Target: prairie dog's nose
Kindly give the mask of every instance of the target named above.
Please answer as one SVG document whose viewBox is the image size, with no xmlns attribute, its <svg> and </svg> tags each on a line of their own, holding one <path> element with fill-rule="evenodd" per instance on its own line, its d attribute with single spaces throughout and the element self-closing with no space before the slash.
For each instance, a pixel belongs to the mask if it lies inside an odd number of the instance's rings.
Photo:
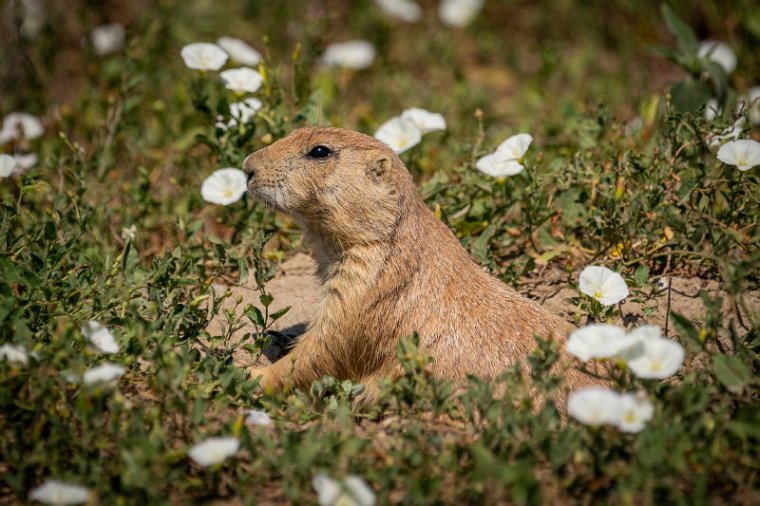
<svg viewBox="0 0 760 506">
<path fill-rule="evenodd" d="M 250 182 L 254 175 L 255 171 L 254 157 L 255 153 L 252 153 L 247 156 L 242 165 L 242 169 L 246 174 L 247 178 L 247 182 L 251 183 Z"/>
</svg>

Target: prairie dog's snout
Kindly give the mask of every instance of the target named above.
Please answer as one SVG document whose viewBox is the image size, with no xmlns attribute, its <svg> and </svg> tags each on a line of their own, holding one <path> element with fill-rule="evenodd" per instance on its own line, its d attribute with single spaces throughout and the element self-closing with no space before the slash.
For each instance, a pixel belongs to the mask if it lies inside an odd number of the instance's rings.
<svg viewBox="0 0 760 506">
<path fill-rule="evenodd" d="M 244 161 L 242 165 L 242 169 L 246 174 L 247 180 L 247 184 L 249 187 L 254 176 L 255 170 L 255 152 L 248 155 Z"/>
</svg>

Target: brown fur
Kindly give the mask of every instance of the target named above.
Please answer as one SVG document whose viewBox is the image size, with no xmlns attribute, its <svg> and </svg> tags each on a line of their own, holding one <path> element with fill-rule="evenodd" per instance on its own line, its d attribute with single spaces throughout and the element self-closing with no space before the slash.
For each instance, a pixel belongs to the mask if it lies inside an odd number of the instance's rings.
<svg viewBox="0 0 760 506">
<path fill-rule="evenodd" d="M 295 217 L 313 251 L 318 265 L 317 272 L 325 293 L 315 318 L 288 356 L 265 368 L 252 371 L 262 377 L 262 385 L 271 391 L 290 385 L 304 387 L 324 375 L 356 380 L 372 386 L 378 378 L 399 376 L 402 372 L 395 351 L 400 337 L 419 333 L 419 349 L 433 358 L 432 373 L 458 381 L 469 375 L 494 378 L 513 362 L 525 358 L 535 346 L 534 335 L 564 339 L 572 328 L 568 323 L 485 272 L 470 257 L 450 230 L 429 210 L 418 195 L 412 178 L 401 160 L 387 146 L 371 137 L 344 129 L 306 127 L 248 156 L 242 168 L 250 175 L 249 188 L 251 195 Z M 334 151 L 327 159 L 313 159 L 306 155 L 316 145 L 323 145 Z"/>
</svg>

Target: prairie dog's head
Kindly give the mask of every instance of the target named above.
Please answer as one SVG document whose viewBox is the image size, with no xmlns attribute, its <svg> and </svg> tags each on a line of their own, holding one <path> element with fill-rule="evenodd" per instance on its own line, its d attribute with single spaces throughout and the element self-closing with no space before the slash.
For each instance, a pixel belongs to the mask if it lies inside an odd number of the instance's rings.
<svg viewBox="0 0 760 506">
<path fill-rule="evenodd" d="M 308 231 L 342 245 L 381 240 L 389 237 L 397 221 L 400 200 L 410 191 L 415 192 L 411 177 L 401 161 L 388 147 L 376 139 L 353 131 L 336 128 L 308 127 L 297 130 L 288 136 L 248 156 L 242 166 L 248 177 L 248 188 L 251 195 L 272 207 L 290 214 Z"/>
</svg>

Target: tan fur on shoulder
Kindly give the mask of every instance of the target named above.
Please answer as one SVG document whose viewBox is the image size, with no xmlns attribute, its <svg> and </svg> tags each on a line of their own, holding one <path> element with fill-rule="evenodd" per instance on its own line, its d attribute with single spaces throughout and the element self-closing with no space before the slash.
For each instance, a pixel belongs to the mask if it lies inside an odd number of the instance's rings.
<svg viewBox="0 0 760 506">
<path fill-rule="evenodd" d="M 308 127 L 251 154 L 244 162 L 251 195 L 272 207 L 292 215 L 302 229 L 316 259 L 324 296 L 315 318 L 288 355 L 267 368 L 252 371 L 267 389 L 280 389 L 288 385 L 304 387 L 326 374 L 341 379 L 354 379 L 371 386 L 381 377 L 393 377 L 402 374 L 395 352 L 400 337 L 419 333 L 419 349 L 433 357 L 432 372 L 447 379 L 460 380 L 469 375 L 494 378 L 513 362 L 525 358 L 535 346 L 534 335 L 551 336 L 564 341 L 572 326 L 485 272 L 470 257 L 453 234 L 424 204 L 405 165 L 387 146 L 371 137 L 345 129 Z M 323 159 L 308 155 L 317 145 L 326 147 L 330 154 Z"/>
</svg>

